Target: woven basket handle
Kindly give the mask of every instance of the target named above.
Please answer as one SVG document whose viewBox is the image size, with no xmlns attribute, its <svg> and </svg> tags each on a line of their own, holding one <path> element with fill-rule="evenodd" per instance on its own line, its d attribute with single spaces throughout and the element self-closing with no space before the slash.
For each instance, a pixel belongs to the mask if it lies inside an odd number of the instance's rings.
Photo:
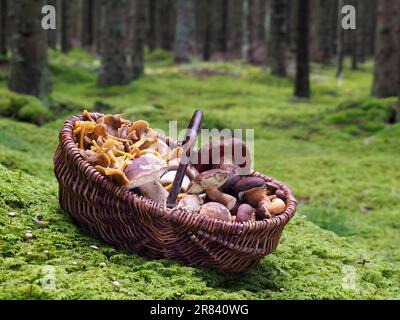
<svg viewBox="0 0 400 320">
<path fill-rule="evenodd" d="M 188 160 L 192 151 L 194 145 L 198 135 L 203 117 L 203 112 L 200 108 L 194 112 L 194 113 L 187 129 L 182 145 L 184 152 L 182 157 L 175 176 L 171 190 L 167 199 L 167 207 L 174 207 L 176 204 L 176 200 L 179 192 L 181 188 L 182 182 L 188 166 L 189 162 Z M 183 158 L 186 161 L 182 161 Z"/>
</svg>

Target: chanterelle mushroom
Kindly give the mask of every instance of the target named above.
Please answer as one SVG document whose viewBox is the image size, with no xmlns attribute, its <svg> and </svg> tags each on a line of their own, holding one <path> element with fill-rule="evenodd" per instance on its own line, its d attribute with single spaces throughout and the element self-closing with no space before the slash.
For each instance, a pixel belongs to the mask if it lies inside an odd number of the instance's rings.
<svg viewBox="0 0 400 320">
<path fill-rule="evenodd" d="M 205 171 L 195 177 L 190 184 L 188 188 L 188 193 L 199 193 L 205 191 L 209 199 L 222 204 L 230 210 L 235 206 L 236 202 L 236 198 L 230 195 L 224 193 L 217 189 L 224 184 L 228 177 L 228 172 L 224 170 L 220 169 L 213 169 L 211 170 Z"/>
<path fill-rule="evenodd" d="M 165 173 L 167 166 L 165 161 L 152 154 L 146 154 L 131 161 L 124 171 L 129 182 L 126 187 L 130 189 L 138 187 L 143 195 L 148 197 L 160 203 L 164 203 L 168 197 L 168 193 L 159 182 L 161 176 Z"/>
</svg>

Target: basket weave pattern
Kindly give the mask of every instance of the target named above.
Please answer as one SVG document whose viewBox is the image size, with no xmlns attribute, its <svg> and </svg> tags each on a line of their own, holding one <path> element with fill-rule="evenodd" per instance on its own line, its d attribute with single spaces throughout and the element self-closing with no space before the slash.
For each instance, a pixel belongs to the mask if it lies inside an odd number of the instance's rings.
<svg viewBox="0 0 400 320">
<path fill-rule="evenodd" d="M 60 132 L 60 141 L 54 157 L 55 173 L 59 183 L 59 199 L 61 208 L 70 215 L 83 230 L 107 243 L 122 249 L 156 259 L 163 258 L 178 260 L 185 264 L 217 268 L 231 272 L 242 272 L 257 264 L 262 257 L 272 252 L 277 246 L 284 227 L 296 212 L 296 201 L 290 189 L 280 182 L 256 172 L 252 174 L 279 186 L 285 192 L 287 208 L 283 214 L 263 221 L 240 223 L 227 222 L 196 215 L 179 208 L 168 209 L 150 199 L 135 194 L 115 184 L 101 174 L 82 157 L 74 141 L 72 132 L 76 121 L 87 119 L 81 114 L 66 121 Z M 92 117 L 96 119 L 104 115 L 92 112 Z"/>
</svg>

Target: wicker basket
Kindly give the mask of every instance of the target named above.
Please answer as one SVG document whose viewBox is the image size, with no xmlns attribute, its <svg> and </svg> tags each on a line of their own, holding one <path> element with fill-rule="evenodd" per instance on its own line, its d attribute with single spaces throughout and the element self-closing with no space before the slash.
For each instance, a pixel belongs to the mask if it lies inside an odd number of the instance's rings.
<svg viewBox="0 0 400 320">
<path fill-rule="evenodd" d="M 66 212 L 88 233 L 107 243 L 128 251 L 135 252 L 153 259 L 165 258 L 178 260 L 188 265 L 203 266 L 222 269 L 231 272 L 242 272 L 257 264 L 262 257 L 272 252 L 277 247 L 283 228 L 296 212 L 296 200 L 288 187 L 278 181 L 255 172 L 254 176 L 262 177 L 267 183 L 272 182 L 280 187 L 286 195 L 287 208 L 285 213 L 267 220 L 242 223 L 234 223 L 221 221 L 202 216 L 198 216 L 179 208 L 168 209 L 149 199 L 137 195 L 113 183 L 101 174 L 81 156 L 79 150 L 73 140 L 72 132 L 76 120 L 86 120 L 85 115 L 81 114 L 66 121 L 60 133 L 60 142 L 55 154 L 55 174 L 59 183 L 59 199 L 61 208 Z M 93 112 L 92 117 L 96 119 L 104 115 Z"/>
</svg>

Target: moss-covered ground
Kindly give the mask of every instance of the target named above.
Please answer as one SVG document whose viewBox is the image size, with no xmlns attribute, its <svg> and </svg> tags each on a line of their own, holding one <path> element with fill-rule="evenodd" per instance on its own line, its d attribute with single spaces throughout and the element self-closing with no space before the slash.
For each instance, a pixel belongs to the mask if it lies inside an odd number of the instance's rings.
<svg viewBox="0 0 400 320">
<path fill-rule="evenodd" d="M 239 63 L 203 62 L 194 61 L 189 65 L 173 66 L 167 54 L 158 52 L 147 57 L 146 75 L 130 85 L 105 89 L 96 88 L 96 71 L 100 61 L 85 53 L 76 50 L 65 56 L 52 52 L 50 60 L 53 74 L 54 92 L 46 103 L 51 112 L 43 112 L 36 100 L 17 96 L 6 90 L 5 67 L 0 70 L 0 113 L 22 119 L 33 119 L 39 126 L 2 116 L 0 120 L 0 299 L 381 299 L 400 299 L 400 125 L 386 124 L 395 100 L 377 100 L 370 97 L 372 64 L 365 64 L 360 71 L 346 70 L 344 82 L 337 84 L 332 68 L 323 69 L 313 66 L 312 84 L 314 97 L 309 101 L 292 99 L 292 80 L 283 80 L 271 77 L 267 70 Z M 98 242 L 82 233 L 58 207 L 57 183 L 53 173 L 53 155 L 58 139 L 58 131 L 66 118 L 85 109 L 122 114 L 131 119 L 146 118 L 154 127 L 167 130 L 167 120 L 178 120 L 179 127 L 184 128 L 195 106 L 205 110 L 205 126 L 211 128 L 255 128 L 255 169 L 285 182 L 291 186 L 300 203 L 297 214 L 285 229 L 280 244 L 275 252 L 264 258 L 258 266 L 243 274 L 230 274 L 210 269 L 186 267 L 174 261 L 146 259 L 134 254 L 129 254 Z M 39 226 L 34 219 L 50 221 L 47 226 Z M 32 230 L 32 239 L 25 239 L 27 229 Z M 56 279 L 46 285 L 50 273 Z M 121 286 L 112 285 L 117 280 Z"/>
</svg>

